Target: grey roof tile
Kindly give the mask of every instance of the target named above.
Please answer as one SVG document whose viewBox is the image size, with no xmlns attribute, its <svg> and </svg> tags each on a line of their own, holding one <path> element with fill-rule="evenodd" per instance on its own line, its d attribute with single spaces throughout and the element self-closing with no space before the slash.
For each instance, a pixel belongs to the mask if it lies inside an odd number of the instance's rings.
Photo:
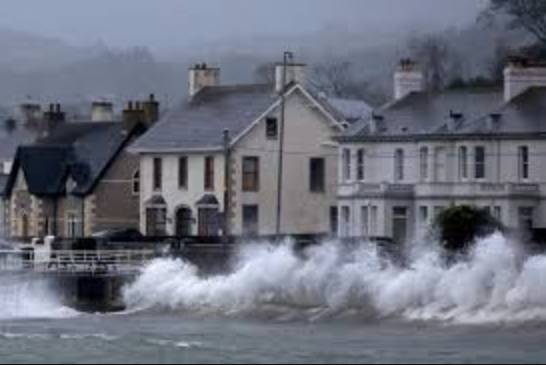
<svg viewBox="0 0 546 365">
<path fill-rule="evenodd" d="M 223 130 L 228 129 L 232 137 L 238 136 L 242 132 L 271 106 L 278 98 L 270 85 L 239 85 L 237 86 L 225 86 L 207 87 L 203 89 L 190 101 L 183 102 L 180 106 L 169 113 L 130 147 L 136 152 L 145 150 L 162 151 L 196 149 L 217 149 L 223 146 Z"/>
</svg>

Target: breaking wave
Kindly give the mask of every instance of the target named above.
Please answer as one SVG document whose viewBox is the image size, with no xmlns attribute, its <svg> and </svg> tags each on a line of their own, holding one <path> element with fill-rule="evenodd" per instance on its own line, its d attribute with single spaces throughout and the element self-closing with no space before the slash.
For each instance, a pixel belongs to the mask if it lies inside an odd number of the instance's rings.
<svg viewBox="0 0 546 365">
<path fill-rule="evenodd" d="M 62 305 L 61 301 L 52 289 L 50 283 L 47 279 L 41 279 L 33 276 L 5 274 L 0 276 L 0 321 L 23 319 L 64 318 L 75 316 L 77 312 Z"/>
<path fill-rule="evenodd" d="M 281 317 L 290 318 L 293 313 L 305 314 L 306 319 L 330 318 L 351 313 L 375 319 L 396 318 L 407 320 L 426 320 L 470 324 L 539 321 L 546 321 L 546 256 L 527 256 L 519 246 L 498 233 L 478 242 L 474 250 L 467 258 L 447 266 L 441 251 L 431 244 L 415 244 L 404 265 L 397 265 L 386 259 L 373 244 L 363 244 L 354 249 L 348 250 L 333 242 L 310 248 L 302 255 L 295 252 L 289 243 L 278 246 L 253 244 L 242 249 L 232 273 L 202 278 L 195 266 L 181 260 L 158 260 L 149 265 L 135 283 L 125 289 L 124 297 L 129 309 L 164 309 L 194 313 L 212 313 L 231 316 L 246 315 L 270 311 L 274 308 Z"/>
</svg>

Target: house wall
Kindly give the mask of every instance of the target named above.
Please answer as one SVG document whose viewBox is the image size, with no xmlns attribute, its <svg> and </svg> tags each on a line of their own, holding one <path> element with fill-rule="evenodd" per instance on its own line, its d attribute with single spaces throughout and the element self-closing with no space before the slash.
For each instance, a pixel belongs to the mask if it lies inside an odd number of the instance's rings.
<svg viewBox="0 0 546 365">
<path fill-rule="evenodd" d="M 499 217 L 506 226 L 517 228 L 520 224 L 520 208 L 534 208 L 534 223 L 536 228 L 546 228 L 546 207 L 543 201 L 546 196 L 546 170 L 541 167 L 542 156 L 546 153 L 546 141 L 531 138 L 524 140 L 506 140 L 494 139 L 447 141 L 425 141 L 416 143 L 391 142 L 342 144 L 339 155 L 340 168 L 338 172 L 339 185 L 338 194 L 341 221 L 341 207 L 350 207 L 353 221 L 349 230 L 340 227 L 340 235 L 360 235 L 360 222 L 358 217 L 361 207 L 371 204 L 378 206 L 381 213 L 376 228 L 378 235 L 393 236 L 393 206 L 407 206 L 410 225 L 408 239 L 415 237 L 434 217 L 437 212 L 452 205 L 468 204 L 490 209 L 492 213 L 500 213 Z M 475 175 L 474 148 L 482 145 L 486 151 L 486 177 L 478 180 Z M 405 178 L 401 181 L 394 181 L 394 154 L 397 149 L 403 149 L 405 153 Z M 366 175 L 364 180 L 356 182 L 356 151 L 360 148 L 366 149 Z M 434 151 L 438 147 L 444 148 L 447 154 L 445 172 L 445 176 L 436 176 Z M 529 178 L 525 179 L 520 176 L 519 147 L 526 145 L 529 149 Z M 350 148 L 352 159 L 352 175 L 350 180 L 343 179 L 343 148 Z M 458 152 L 460 146 L 466 146 L 468 150 L 468 178 L 463 178 L 460 173 L 459 156 Z M 428 169 L 428 179 L 421 179 L 420 149 L 425 146 L 429 148 Z M 393 191 L 401 190 L 410 195 L 401 201 Z M 428 209 L 428 219 L 425 223 L 420 215 L 421 207 Z"/>
<path fill-rule="evenodd" d="M 284 139 L 284 153 L 282 191 L 281 232 L 285 234 L 297 234 L 328 233 L 330 229 L 330 207 L 336 205 L 336 197 L 337 152 L 336 147 L 332 145 L 331 138 L 337 131 L 321 112 L 315 108 L 307 98 L 298 91 L 286 100 Z M 234 186 L 232 228 L 234 234 L 243 234 L 242 205 L 257 205 L 259 210 L 259 234 L 276 234 L 277 208 L 277 185 L 279 139 L 268 139 L 266 135 L 266 122 L 262 121 L 237 143 L 232 155 L 233 185 Z M 258 192 L 243 192 L 242 187 L 242 157 L 259 157 L 260 165 L 260 184 Z M 310 191 L 310 158 L 325 158 L 325 191 L 318 193 Z M 280 110 L 276 109 L 268 117 L 277 117 L 280 124 Z"/>
<path fill-rule="evenodd" d="M 139 160 L 137 156 L 122 152 L 113 163 L 94 190 L 93 195 L 86 197 L 84 209 L 85 215 L 85 229 L 87 234 L 110 229 L 129 228 L 139 228 L 139 194 L 133 194 L 132 188 L 133 180 L 133 176 L 139 167 Z"/>
<path fill-rule="evenodd" d="M 286 114 L 282 220 L 281 231 L 286 234 L 327 233 L 330 229 L 330 208 L 337 206 L 336 195 L 338 165 L 336 147 L 330 139 L 339 131 L 310 101 L 297 90 L 286 102 Z M 182 206 L 189 207 L 192 211 L 193 220 L 192 234 L 198 234 L 198 210 L 195 203 L 206 194 L 213 193 L 220 204 L 219 209 L 222 213 L 224 209 L 224 152 L 217 153 L 165 154 L 143 154 L 140 159 L 141 179 L 140 230 L 146 232 L 146 203 L 155 195 L 161 195 L 167 204 L 167 234 L 175 234 L 176 212 Z M 242 224 L 242 205 L 257 205 L 259 209 L 259 234 L 274 234 L 276 226 L 278 153 L 279 140 L 271 140 L 266 137 L 266 123 L 262 121 L 257 124 L 241 139 L 237 141 L 232 149 L 230 162 L 231 198 L 229 220 L 231 234 L 239 235 L 243 233 Z M 260 192 L 242 192 L 242 158 L 254 156 L 259 157 L 260 165 Z M 326 187 L 323 193 L 310 193 L 310 158 L 325 158 L 325 179 Z M 215 155 L 215 191 L 209 192 L 204 191 L 204 162 L 207 155 Z M 155 156 L 163 160 L 163 185 L 161 191 L 153 191 L 153 160 Z M 178 187 L 178 159 L 182 156 L 188 157 L 188 186 L 185 190 Z M 269 116 L 279 117 L 279 110 L 274 110 Z"/>
<path fill-rule="evenodd" d="M 173 154 L 143 155 L 140 160 L 141 182 L 140 217 L 140 228 L 142 232 L 146 232 L 146 202 L 156 195 L 161 195 L 167 203 L 167 234 L 174 235 L 176 221 L 175 217 L 177 210 L 181 207 L 191 208 L 194 221 L 192 228 L 192 234 L 197 235 L 198 226 L 197 217 L 198 212 L 196 204 L 205 194 L 213 194 L 220 204 L 219 211 L 223 211 L 224 199 L 224 158 L 223 153 L 193 153 L 191 154 Z M 214 191 L 204 191 L 205 161 L 206 156 L 214 156 L 215 160 L 214 169 Z M 183 156 L 188 158 L 188 181 L 187 188 L 180 188 L 178 182 L 178 160 Z M 162 186 L 160 190 L 155 190 L 153 186 L 153 160 L 157 157 L 162 159 Z"/>
</svg>

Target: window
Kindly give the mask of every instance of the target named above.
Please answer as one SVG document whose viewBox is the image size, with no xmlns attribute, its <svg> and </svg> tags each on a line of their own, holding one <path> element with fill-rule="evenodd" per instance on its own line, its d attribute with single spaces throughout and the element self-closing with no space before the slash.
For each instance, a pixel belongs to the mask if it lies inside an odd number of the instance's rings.
<svg viewBox="0 0 546 365">
<path fill-rule="evenodd" d="M 365 180 L 365 163 L 366 153 L 365 149 L 359 149 L 357 152 L 357 180 L 361 181 Z"/>
<path fill-rule="evenodd" d="M 403 181 L 404 179 L 404 150 L 398 148 L 395 152 L 395 181 Z"/>
<path fill-rule="evenodd" d="M 187 157 L 183 156 L 178 159 L 178 184 L 179 188 L 183 189 L 187 189 L 188 187 L 188 161 Z"/>
<path fill-rule="evenodd" d="M 154 158 L 153 161 L 153 186 L 154 190 L 161 190 L 162 188 L 162 159 L 160 158 Z"/>
<path fill-rule="evenodd" d="M 338 207 L 336 206 L 331 206 L 330 209 L 330 232 L 333 236 L 338 234 Z"/>
<path fill-rule="evenodd" d="M 278 125 L 277 118 L 271 117 L 266 119 L 266 137 L 269 139 L 277 139 L 278 135 Z"/>
<path fill-rule="evenodd" d="M 462 180 L 468 179 L 468 150 L 466 146 L 463 146 L 459 147 L 459 154 L 458 158 L 459 162 L 459 178 Z"/>
<path fill-rule="evenodd" d="M 362 206 L 361 209 L 361 233 L 362 237 L 368 237 L 370 233 L 369 230 L 369 210 L 367 206 Z"/>
<path fill-rule="evenodd" d="M 243 191 L 250 192 L 255 192 L 259 191 L 259 157 L 243 157 L 242 168 L 242 187 Z"/>
<path fill-rule="evenodd" d="M 445 147 L 436 147 L 434 150 L 434 182 L 445 182 L 447 179 L 447 155 Z"/>
<path fill-rule="evenodd" d="M 376 206 L 372 206 L 371 210 L 370 227 L 369 229 L 372 236 L 376 236 L 378 231 L 378 207 Z"/>
<path fill-rule="evenodd" d="M 475 178 L 478 179 L 484 179 L 486 176 L 486 159 L 485 148 L 482 146 L 477 146 L 479 147 L 475 147 Z"/>
<path fill-rule="evenodd" d="M 68 213 L 67 216 L 67 220 L 66 224 L 67 230 L 67 237 L 70 238 L 74 238 L 81 237 L 82 235 L 81 222 L 77 214 L 73 213 Z"/>
<path fill-rule="evenodd" d="M 246 235 L 254 236 L 258 234 L 259 230 L 259 209 L 257 205 L 243 205 L 243 233 Z"/>
<path fill-rule="evenodd" d="M 521 229 L 531 230 L 534 226 L 534 208 L 532 207 L 521 207 L 518 209 L 519 219 L 519 225 Z"/>
<path fill-rule="evenodd" d="M 350 207 L 346 206 L 343 206 L 341 210 L 341 215 L 342 215 L 341 219 L 342 221 L 342 230 L 341 235 L 344 237 L 350 237 L 351 233 L 351 214 Z"/>
<path fill-rule="evenodd" d="M 153 237 L 157 237 L 164 236 L 168 233 L 166 231 L 167 215 L 167 209 L 163 207 L 151 207 L 146 209 L 146 232 L 147 236 Z"/>
<path fill-rule="evenodd" d="M 310 158 L 310 192 L 325 192 L 325 162 L 324 158 Z"/>
<path fill-rule="evenodd" d="M 429 158 L 429 151 L 428 147 L 422 147 L 420 150 L 420 177 L 421 181 L 425 181 L 428 180 L 429 172 L 428 162 Z"/>
<path fill-rule="evenodd" d="M 342 171 L 343 181 L 347 181 L 351 179 L 351 150 L 349 149 L 343 149 L 342 152 L 342 165 L 343 173 Z"/>
<path fill-rule="evenodd" d="M 519 178 L 524 180 L 529 179 L 529 148 L 526 146 L 521 146 L 518 150 L 518 154 L 519 166 L 518 170 Z"/>
<path fill-rule="evenodd" d="M 425 225 L 428 224 L 429 218 L 429 213 L 428 206 L 420 206 L 419 209 L 419 220 L 421 225 Z"/>
<path fill-rule="evenodd" d="M 139 195 L 140 193 L 140 171 L 138 170 L 134 172 L 132 179 L 132 194 L 135 195 Z"/>
<path fill-rule="evenodd" d="M 214 160 L 214 156 L 206 156 L 205 159 L 204 184 L 204 188 L 206 191 L 210 191 L 214 190 L 214 166 L 215 162 Z"/>
</svg>

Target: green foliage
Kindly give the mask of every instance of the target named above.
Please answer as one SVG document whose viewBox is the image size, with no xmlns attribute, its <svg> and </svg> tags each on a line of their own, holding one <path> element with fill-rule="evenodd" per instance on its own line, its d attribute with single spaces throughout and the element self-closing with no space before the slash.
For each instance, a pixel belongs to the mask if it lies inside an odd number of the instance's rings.
<svg viewBox="0 0 546 365">
<path fill-rule="evenodd" d="M 441 212 L 436 218 L 435 225 L 438 229 L 440 233 L 440 237 L 443 247 L 450 251 L 466 251 L 476 239 L 489 235 L 499 230 L 503 230 L 502 224 L 489 214 L 487 210 L 478 208 L 473 206 L 464 205 L 462 206 L 453 206 Z"/>
</svg>

